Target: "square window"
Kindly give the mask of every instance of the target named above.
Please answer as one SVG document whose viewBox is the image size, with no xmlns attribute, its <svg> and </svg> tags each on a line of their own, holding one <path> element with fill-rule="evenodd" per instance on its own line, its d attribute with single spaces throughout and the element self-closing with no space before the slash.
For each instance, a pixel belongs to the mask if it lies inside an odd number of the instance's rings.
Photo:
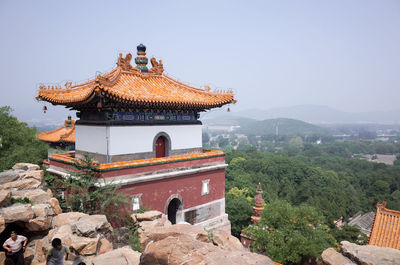
<svg viewBox="0 0 400 265">
<path fill-rule="evenodd" d="M 200 194 L 204 195 L 209 194 L 209 181 L 210 181 L 208 178 L 207 180 L 203 180 L 202 183 L 202 193 Z"/>
<path fill-rule="evenodd" d="M 142 194 L 137 194 L 139 195 L 134 195 L 132 198 L 132 209 L 134 212 L 140 209 L 141 207 L 141 198 Z"/>
</svg>

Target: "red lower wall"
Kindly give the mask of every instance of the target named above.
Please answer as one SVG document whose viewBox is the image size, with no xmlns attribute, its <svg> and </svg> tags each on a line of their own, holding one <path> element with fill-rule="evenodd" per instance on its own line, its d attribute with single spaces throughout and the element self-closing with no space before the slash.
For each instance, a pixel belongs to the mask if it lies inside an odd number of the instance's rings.
<svg viewBox="0 0 400 265">
<path fill-rule="evenodd" d="M 169 198 L 173 195 L 179 195 L 183 198 L 184 209 L 190 208 L 196 206 L 220 199 L 225 197 L 225 169 L 220 169 L 207 172 L 167 179 L 124 186 L 119 191 L 129 195 L 142 194 L 142 206 L 149 207 L 153 210 L 157 210 L 165 213 L 166 204 Z M 209 194 L 205 195 L 201 195 L 202 185 L 202 180 L 206 180 L 209 179 Z"/>
</svg>

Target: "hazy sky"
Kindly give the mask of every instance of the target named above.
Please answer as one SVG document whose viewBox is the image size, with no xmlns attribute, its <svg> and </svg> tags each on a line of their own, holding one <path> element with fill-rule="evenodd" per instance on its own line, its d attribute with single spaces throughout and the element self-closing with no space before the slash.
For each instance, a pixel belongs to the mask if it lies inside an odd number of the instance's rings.
<svg viewBox="0 0 400 265">
<path fill-rule="evenodd" d="M 209 85 L 213 88 L 233 89 L 239 102 L 234 108 L 266 108 L 304 104 L 314 104 L 325 105 L 346 111 L 365 111 L 399 109 L 400 94 L 400 1 L 347 1 L 203 1 L 8 1 L 0 0 L 0 105 L 11 105 L 21 119 L 43 118 L 42 105 L 33 100 L 39 83 L 63 84 L 68 80 L 75 82 L 82 81 L 94 76 L 97 71 L 104 72 L 114 67 L 119 53 L 131 52 L 135 54 L 137 45 L 143 42 L 147 47 L 147 55 L 162 59 L 167 73 L 181 80 L 198 86 Z M 61 112 L 62 106 L 49 106 L 48 117 Z"/>
</svg>

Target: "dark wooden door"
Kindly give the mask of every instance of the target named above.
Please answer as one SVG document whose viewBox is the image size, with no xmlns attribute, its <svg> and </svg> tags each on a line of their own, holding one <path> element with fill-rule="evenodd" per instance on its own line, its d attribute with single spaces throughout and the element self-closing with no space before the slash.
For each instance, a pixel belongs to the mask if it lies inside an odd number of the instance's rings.
<svg viewBox="0 0 400 265">
<path fill-rule="evenodd" d="M 166 153 L 165 150 L 166 140 L 165 142 L 165 137 L 161 136 L 156 140 L 156 158 L 163 157 L 165 157 Z"/>
</svg>

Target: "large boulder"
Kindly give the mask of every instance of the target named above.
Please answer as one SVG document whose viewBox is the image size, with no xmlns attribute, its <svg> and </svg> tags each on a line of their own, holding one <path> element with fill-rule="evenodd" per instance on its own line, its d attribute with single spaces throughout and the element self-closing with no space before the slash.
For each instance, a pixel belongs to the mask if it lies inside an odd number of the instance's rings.
<svg viewBox="0 0 400 265">
<path fill-rule="evenodd" d="M 29 220 L 33 219 L 34 215 L 34 212 L 30 204 L 23 204 L 17 203 L 5 208 L 2 208 L 1 211 L 3 217 L 5 221 L 5 223 L 11 223 L 19 221 L 24 222 L 29 222 Z"/>
<path fill-rule="evenodd" d="M 107 220 L 106 216 L 104 215 L 92 215 L 88 216 L 84 216 L 77 221 L 78 222 L 73 223 L 71 227 L 73 232 L 80 236 L 89 237 L 93 238 L 97 236 L 97 234 L 103 234 L 108 236 L 112 234 L 113 229 L 111 225 Z"/>
<path fill-rule="evenodd" d="M 209 242 L 208 234 L 205 230 L 200 227 L 187 224 L 178 224 L 169 226 L 161 227 L 157 227 L 155 226 L 151 227 L 147 227 L 144 231 L 142 226 L 139 230 L 139 239 L 142 252 L 145 250 L 148 243 L 154 241 L 158 241 L 171 236 L 176 237 L 181 235 L 185 235 L 190 237 L 198 241 L 205 242 Z M 142 222 L 142 224 L 146 222 Z"/>
<path fill-rule="evenodd" d="M 332 248 L 328 248 L 321 254 L 322 260 L 326 265 L 356 265 L 356 264 L 336 251 L 336 250 Z"/>
<path fill-rule="evenodd" d="M 235 250 L 244 251 L 245 249 L 239 240 L 239 239 L 231 235 L 231 234 L 224 230 L 217 230 L 212 233 L 212 242 L 217 246 L 222 249 L 226 250 L 235 251 Z"/>
<path fill-rule="evenodd" d="M 34 179 L 25 179 L 21 180 L 17 180 L 12 182 L 5 183 L 3 186 L 4 189 L 20 189 L 18 190 L 27 189 L 35 189 L 39 187 L 42 183 L 41 182 Z"/>
<path fill-rule="evenodd" d="M 44 171 L 42 170 L 31 170 L 33 171 L 28 171 L 24 173 L 21 174 L 21 178 L 24 179 L 28 179 L 30 178 L 38 180 L 38 181 L 43 182 L 44 178 Z"/>
<path fill-rule="evenodd" d="M 45 191 L 41 189 L 36 189 L 34 190 L 30 190 L 25 193 L 24 196 L 25 197 L 29 198 L 30 200 L 31 201 L 35 203 L 41 203 L 50 200 L 51 198 L 46 191 Z"/>
<path fill-rule="evenodd" d="M 62 213 L 62 210 L 59 204 L 59 201 L 55 198 L 54 197 L 45 202 L 51 206 L 54 213 L 55 214 L 57 215 Z"/>
<path fill-rule="evenodd" d="M 6 206 L 10 203 L 11 197 L 11 192 L 7 190 L 0 190 L 0 207 L 2 207 Z"/>
<path fill-rule="evenodd" d="M 39 231 L 43 231 L 47 230 L 51 228 L 52 218 L 53 217 L 38 217 L 33 219 L 32 219 L 24 226 L 30 231 L 35 232 Z"/>
<path fill-rule="evenodd" d="M 152 265 L 156 264 L 161 265 L 176 265 L 180 264 L 191 265 L 203 264 L 212 265 L 223 265 L 227 264 L 232 265 L 275 265 L 268 257 L 245 251 L 231 251 L 223 250 L 209 243 L 200 242 L 189 235 L 185 235 L 174 236 L 170 236 L 158 241 L 149 244 L 149 245 L 142 255 L 140 265 Z"/>
<path fill-rule="evenodd" d="M 160 219 L 162 216 L 164 214 L 158 211 L 153 210 L 151 211 L 147 211 L 143 213 L 133 214 L 132 215 L 132 219 L 135 221 L 133 222 L 137 221 L 139 222 L 146 221 L 152 221 L 158 219 Z"/>
<path fill-rule="evenodd" d="M 63 225 L 50 230 L 48 234 L 48 241 L 50 242 L 55 238 L 60 238 L 62 241 L 65 246 L 70 247 L 72 242 L 72 230 L 70 225 L 66 224 L 67 225 Z"/>
<path fill-rule="evenodd" d="M 104 254 L 113 250 L 113 246 L 111 242 L 104 238 L 102 239 L 100 239 L 100 245 L 98 253 L 98 255 Z"/>
<path fill-rule="evenodd" d="M 139 265 L 140 263 L 140 259 L 141 253 L 134 251 L 129 247 L 123 247 L 106 253 L 98 256 L 94 258 L 91 262 L 92 265 L 108 265 L 112 264 L 119 265 Z M 156 263 L 151 264 L 154 265 L 158 263 Z"/>
<path fill-rule="evenodd" d="M 369 245 L 365 246 L 361 246 L 347 241 L 342 241 L 340 247 L 341 253 L 352 260 L 358 264 L 367 265 L 389 265 L 400 264 L 400 250 L 389 248 L 373 246 Z"/>
<path fill-rule="evenodd" d="M 82 237 L 74 235 L 72 235 L 70 249 L 81 255 L 95 255 L 97 251 L 99 240 L 99 235 L 95 238 Z"/>
<path fill-rule="evenodd" d="M 34 170 L 38 170 L 41 168 L 38 165 L 29 163 L 16 163 L 12 168 L 12 169 L 17 170 L 23 170 L 25 171 L 30 170 L 28 171 Z"/>
<path fill-rule="evenodd" d="M 76 222 L 77 222 L 83 217 L 89 216 L 87 214 L 79 212 L 69 212 L 67 213 L 63 213 L 59 214 L 54 218 L 53 227 L 59 227 L 65 225 L 71 225 Z"/>
<path fill-rule="evenodd" d="M 51 206 L 47 204 L 36 204 L 32 206 L 32 208 L 34 212 L 36 217 L 46 217 L 54 215 L 54 214 L 53 210 Z"/>
<path fill-rule="evenodd" d="M 8 170 L 6 171 L 0 172 L 0 184 L 3 184 L 15 181 L 16 180 L 19 178 L 19 174 L 12 170 Z"/>
</svg>

